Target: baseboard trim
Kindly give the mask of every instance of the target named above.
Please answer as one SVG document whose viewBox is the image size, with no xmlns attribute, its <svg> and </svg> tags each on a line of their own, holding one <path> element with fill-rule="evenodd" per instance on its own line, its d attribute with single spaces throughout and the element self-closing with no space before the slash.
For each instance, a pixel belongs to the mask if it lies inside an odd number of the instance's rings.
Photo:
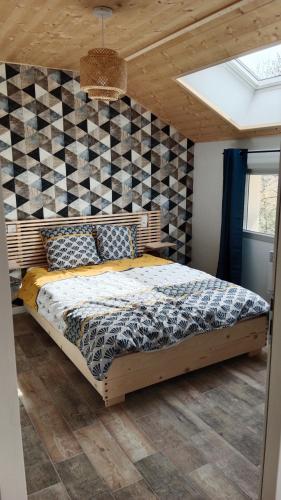
<svg viewBox="0 0 281 500">
<path fill-rule="evenodd" d="M 24 306 L 13 306 L 12 309 L 12 314 L 14 315 L 21 314 L 26 312 L 26 310 Z"/>
</svg>

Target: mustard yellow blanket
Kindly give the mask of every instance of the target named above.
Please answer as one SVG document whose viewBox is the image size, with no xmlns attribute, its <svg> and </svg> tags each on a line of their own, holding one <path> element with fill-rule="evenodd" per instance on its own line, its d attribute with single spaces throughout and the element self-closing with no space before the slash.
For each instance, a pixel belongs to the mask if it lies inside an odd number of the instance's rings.
<svg viewBox="0 0 281 500">
<path fill-rule="evenodd" d="M 134 259 L 125 259 L 113 261 L 108 261 L 101 264 L 90 266 L 85 266 L 73 269 L 53 271 L 48 272 L 47 268 L 39 267 L 30 268 L 27 272 L 23 280 L 22 286 L 19 293 L 19 297 L 23 300 L 26 305 L 37 310 L 37 306 L 36 302 L 39 291 L 45 285 L 49 283 L 79 276 L 97 276 L 106 272 L 119 271 L 125 271 L 132 268 L 162 265 L 173 263 L 166 259 L 161 258 L 146 254 L 142 256 Z"/>
</svg>

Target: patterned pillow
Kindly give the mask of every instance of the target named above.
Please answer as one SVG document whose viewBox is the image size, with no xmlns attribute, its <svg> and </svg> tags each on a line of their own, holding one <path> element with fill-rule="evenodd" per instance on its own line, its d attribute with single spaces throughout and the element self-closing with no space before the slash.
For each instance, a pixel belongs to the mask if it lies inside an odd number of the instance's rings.
<svg viewBox="0 0 281 500">
<path fill-rule="evenodd" d="M 137 225 L 126 226 L 106 225 L 96 226 L 97 242 L 98 250 L 100 257 L 104 260 L 114 260 L 126 258 L 133 258 L 137 257 Z"/>
<path fill-rule="evenodd" d="M 93 226 L 89 224 L 81 224 L 83 225 L 69 226 L 61 226 L 43 229 L 40 230 L 43 243 L 45 248 L 49 271 L 53 270 L 73 268 L 81 266 L 96 264 L 101 262 L 97 252 L 95 241 L 93 234 Z"/>
</svg>

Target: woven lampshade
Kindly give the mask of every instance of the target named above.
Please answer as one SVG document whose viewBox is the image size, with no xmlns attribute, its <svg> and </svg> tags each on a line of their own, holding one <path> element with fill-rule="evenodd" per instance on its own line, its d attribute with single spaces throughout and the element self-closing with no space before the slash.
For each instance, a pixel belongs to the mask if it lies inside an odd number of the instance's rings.
<svg viewBox="0 0 281 500">
<path fill-rule="evenodd" d="M 94 99 L 108 101 L 114 101 L 119 99 L 123 94 L 116 90 L 107 90 L 104 88 L 100 89 L 100 87 L 94 89 L 88 90 L 88 94 L 89 98 Z"/>
<path fill-rule="evenodd" d="M 81 89 L 87 92 L 90 98 L 111 101 L 117 100 L 125 94 L 127 89 L 127 64 L 125 60 L 121 59 L 115 50 L 104 48 L 96 48 L 89 51 L 87 55 L 81 58 L 80 63 L 80 83 Z"/>
</svg>

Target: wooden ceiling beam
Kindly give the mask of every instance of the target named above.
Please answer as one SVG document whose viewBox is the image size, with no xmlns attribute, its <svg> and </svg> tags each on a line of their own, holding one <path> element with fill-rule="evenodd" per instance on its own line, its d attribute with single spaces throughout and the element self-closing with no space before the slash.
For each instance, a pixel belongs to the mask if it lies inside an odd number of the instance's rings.
<svg viewBox="0 0 281 500">
<path fill-rule="evenodd" d="M 220 18 L 238 9 L 241 9 L 250 5 L 254 3 L 257 0 L 236 0 L 235 2 L 228 6 L 218 10 L 215 12 L 206 16 L 201 19 L 190 24 L 185 27 L 180 29 L 145 47 L 125 57 L 125 61 L 130 61 L 135 59 L 153 50 L 186 34 L 196 30 L 201 27 L 219 19 Z"/>
</svg>

